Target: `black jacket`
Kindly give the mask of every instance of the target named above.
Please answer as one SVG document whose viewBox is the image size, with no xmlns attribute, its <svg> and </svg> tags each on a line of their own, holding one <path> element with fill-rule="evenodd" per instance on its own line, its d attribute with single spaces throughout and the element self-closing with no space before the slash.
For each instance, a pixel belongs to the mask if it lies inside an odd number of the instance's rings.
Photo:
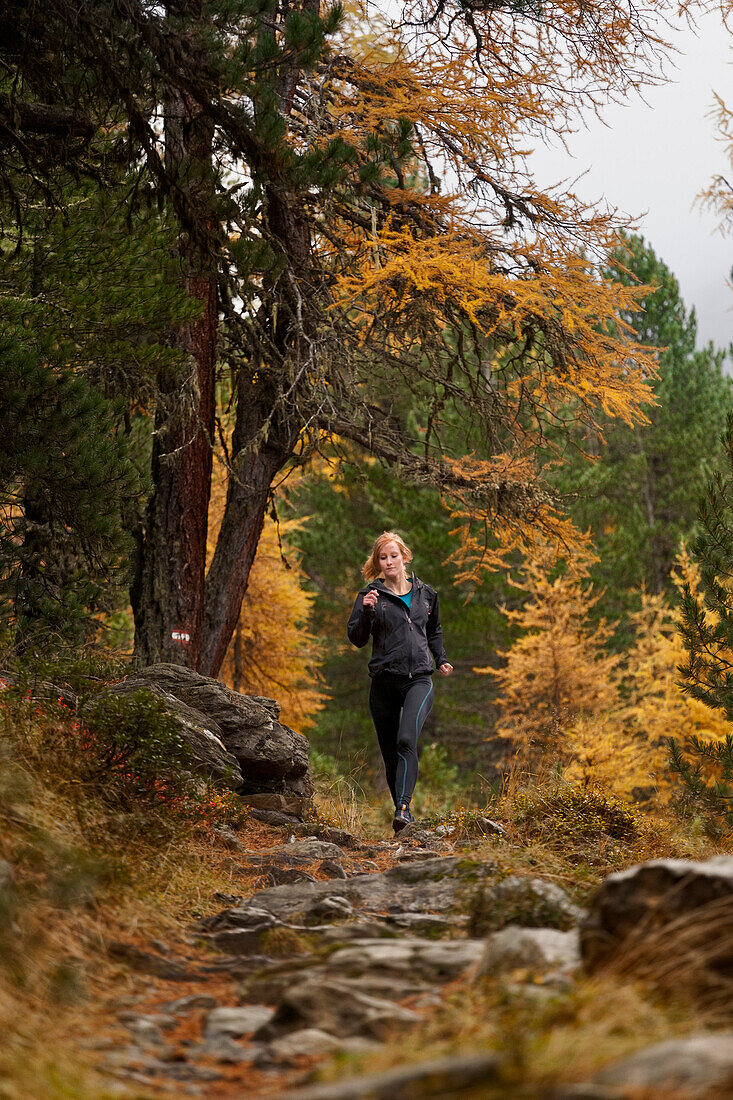
<svg viewBox="0 0 733 1100">
<path fill-rule="evenodd" d="M 443 645 L 437 592 L 413 575 L 412 601 L 409 613 L 404 602 L 379 580 L 369 583 L 358 594 L 347 627 L 350 642 L 360 648 L 373 638 L 372 658 L 369 663 L 369 673 L 372 677 L 384 673 L 410 677 L 433 672 L 433 657 L 437 668 L 448 661 Z M 363 597 L 371 589 L 378 590 L 379 598 L 375 609 L 363 608 Z"/>
</svg>

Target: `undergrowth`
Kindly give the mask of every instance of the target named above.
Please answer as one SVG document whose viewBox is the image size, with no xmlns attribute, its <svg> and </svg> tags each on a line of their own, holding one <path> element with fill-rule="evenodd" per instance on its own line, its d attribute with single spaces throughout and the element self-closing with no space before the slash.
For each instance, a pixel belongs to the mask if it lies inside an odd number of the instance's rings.
<svg viewBox="0 0 733 1100">
<path fill-rule="evenodd" d="M 89 705 L 78 712 L 68 705 L 73 696 L 67 680 L 59 687 L 35 674 L 0 690 L 0 1025 L 4 1038 L 0 1061 L 1 1100 L 103 1100 L 107 1088 L 69 1047 L 69 1033 L 93 1017 L 98 996 L 116 985 L 104 946 L 110 938 L 128 939 L 131 934 L 175 934 L 220 891 L 232 891 L 232 861 L 211 826 L 242 823 L 247 813 L 235 793 L 209 786 L 192 770 L 190 758 L 156 701 L 146 697 L 110 700 L 89 691 Z"/>
</svg>

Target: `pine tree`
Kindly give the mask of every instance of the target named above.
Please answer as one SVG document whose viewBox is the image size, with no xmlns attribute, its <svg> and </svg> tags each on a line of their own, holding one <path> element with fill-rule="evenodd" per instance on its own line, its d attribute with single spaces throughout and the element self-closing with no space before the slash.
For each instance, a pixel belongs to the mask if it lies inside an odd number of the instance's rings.
<svg viewBox="0 0 733 1100">
<path fill-rule="evenodd" d="M 680 633 L 687 656 L 678 667 L 681 689 L 693 701 L 718 714 L 727 728 L 718 737 L 706 738 L 693 734 L 680 743 L 675 736 L 668 739 L 671 768 L 682 780 L 684 802 L 704 811 L 710 825 L 730 824 L 733 819 L 731 804 L 733 792 L 733 590 L 731 583 L 733 576 L 733 413 L 729 413 L 722 441 L 726 467 L 712 477 L 700 507 L 699 518 L 700 532 L 691 549 L 691 555 L 699 569 L 699 587 L 688 580 L 682 585 Z"/>
<path fill-rule="evenodd" d="M 700 533 L 691 547 L 691 555 L 699 566 L 701 594 L 696 593 L 689 583 L 683 584 L 681 631 L 687 658 L 679 668 L 682 689 L 693 698 L 722 711 L 727 719 L 733 721 L 733 591 L 731 585 L 733 577 L 733 413 L 730 413 L 722 440 L 726 466 L 724 471 L 716 473 L 709 483 L 699 511 Z"/>
<path fill-rule="evenodd" d="M 600 607 L 613 620 L 638 605 L 638 591 L 672 596 L 671 572 L 681 541 L 689 541 L 694 533 L 699 499 L 720 456 L 719 439 L 733 396 L 730 379 L 723 371 L 724 353 L 709 346 L 696 351 L 697 322 L 694 312 L 685 309 L 676 278 L 640 236 L 630 236 L 614 256 L 607 273 L 627 285 L 638 284 L 647 287 L 636 308 L 622 315 L 643 343 L 658 349 L 658 377 L 650 382 L 656 403 L 646 408 L 648 422 L 631 425 L 609 419 L 601 425 L 601 434 L 591 431 L 574 436 L 578 448 L 594 457 L 590 464 L 580 453 L 559 470 L 556 483 L 571 496 L 568 509 L 580 530 L 589 529 L 601 563 L 592 572 L 595 581 L 606 589 Z"/>
<path fill-rule="evenodd" d="M 120 204 L 119 195 L 69 185 L 65 191 L 66 215 L 40 209 L 28 213 L 21 237 L 6 233 L 0 256 L 0 379 L 3 397 L 0 413 L 0 504 L 4 516 L 0 536 L 0 593 L 5 617 L 22 648 L 86 634 L 94 625 L 89 613 L 118 605 L 130 580 L 131 540 L 123 534 L 123 515 L 131 529 L 146 494 L 144 468 L 149 431 L 146 413 L 154 399 L 156 374 L 164 361 L 169 370 L 181 372 L 181 356 L 162 343 L 169 327 L 190 316 L 190 304 L 171 279 L 170 238 L 156 212 L 143 208 L 130 215 Z"/>
</svg>

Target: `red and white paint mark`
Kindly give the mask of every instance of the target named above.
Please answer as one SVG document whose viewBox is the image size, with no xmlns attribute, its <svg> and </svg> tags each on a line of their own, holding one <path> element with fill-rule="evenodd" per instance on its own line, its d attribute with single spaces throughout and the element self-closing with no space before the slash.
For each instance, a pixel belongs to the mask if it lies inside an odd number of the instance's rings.
<svg viewBox="0 0 733 1100">
<path fill-rule="evenodd" d="M 191 640 L 191 634 L 182 630 L 173 630 L 171 634 L 172 640 L 184 645 L 190 644 Z"/>
</svg>

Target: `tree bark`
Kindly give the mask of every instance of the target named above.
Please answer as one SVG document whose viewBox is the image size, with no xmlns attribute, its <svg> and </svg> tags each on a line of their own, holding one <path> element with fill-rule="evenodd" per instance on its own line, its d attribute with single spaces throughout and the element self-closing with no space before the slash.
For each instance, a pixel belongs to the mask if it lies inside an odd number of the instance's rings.
<svg viewBox="0 0 733 1100">
<path fill-rule="evenodd" d="M 272 430 L 266 443 L 254 443 L 271 410 L 262 384 L 255 382 L 252 373 L 242 370 L 238 379 L 237 416 L 233 438 L 233 468 L 230 473 L 224 514 L 215 550 L 206 580 L 203 639 L 199 668 L 205 675 L 216 676 L 221 667 L 238 620 L 262 529 L 274 478 L 290 456 L 298 433 Z"/>
<path fill-rule="evenodd" d="M 202 639 L 208 510 L 211 487 L 212 451 L 215 416 L 215 384 L 217 308 L 213 259 L 201 241 L 182 229 L 178 244 L 184 288 L 201 307 L 201 316 L 178 329 L 171 341 L 187 355 L 188 362 L 183 380 L 178 371 L 169 371 L 159 379 L 160 399 L 156 415 L 152 459 L 153 488 L 147 511 L 139 571 L 131 591 L 135 623 L 135 658 L 143 665 L 165 660 L 198 668 Z M 212 158 L 213 125 L 185 95 L 172 92 L 166 105 L 165 136 L 167 161 L 182 183 L 202 225 L 213 230 L 211 204 L 214 193 Z"/>
</svg>

